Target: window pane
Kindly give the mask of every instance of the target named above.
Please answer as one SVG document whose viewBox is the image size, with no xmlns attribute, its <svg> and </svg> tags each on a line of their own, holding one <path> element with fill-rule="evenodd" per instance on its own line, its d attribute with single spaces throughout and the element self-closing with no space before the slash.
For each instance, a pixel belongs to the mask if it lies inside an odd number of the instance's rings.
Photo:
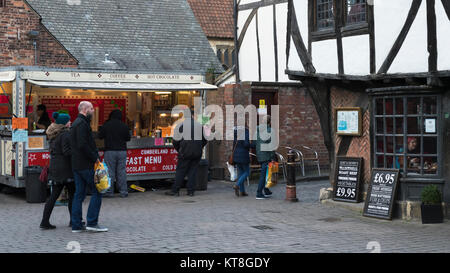
<svg viewBox="0 0 450 273">
<path fill-rule="evenodd" d="M 397 137 L 396 138 L 396 143 L 395 152 L 398 153 L 403 153 L 405 152 L 403 142 L 403 136 L 399 136 Z"/>
<path fill-rule="evenodd" d="M 347 0 L 347 13 L 348 11 L 347 18 L 347 24 L 353 24 L 362 22 L 366 22 L 366 0 Z"/>
<path fill-rule="evenodd" d="M 394 168 L 398 169 L 403 170 L 404 166 L 404 156 L 395 156 L 394 159 L 395 164 Z"/>
<path fill-rule="evenodd" d="M 376 115 L 381 115 L 385 114 L 383 112 L 383 108 L 384 102 L 383 104 L 383 99 L 377 99 L 376 102 Z"/>
<path fill-rule="evenodd" d="M 437 162 L 437 158 L 435 157 L 424 157 L 424 161 L 423 168 L 424 174 L 436 174 L 437 172 L 438 165 Z"/>
<path fill-rule="evenodd" d="M 437 154 L 437 137 L 424 137 L 423 149 L 423 153 L 426 154 Z"/>
<path fill-rule="evenodd" d="M 396 132 L 394 133 L 399 134 L 404 134 L 404 130 L 403 127 L 404 129 L 403 120 L 405 119 L 401 118 L 396 118 L 395 121 L 396 122 L 395 127 Z"/>
<path fill-rule="evenodd" d="M 377 148 L 376 151 L 380 153 L 384 153 L 384 137 L 378 137 L 376 138 L 377 144 L 376 143 Z"/>
<path fill-rule="evenodd" d="M 333 8 L 333 1 L 331 0 L 317 0 L 317 30 L 332 28 L 334 27 Z"/>
<path fill-rule="evenodd" d="M 423 100 L 424 114 L 437 114 L 437 98 L 435 97 L 425 97 Z"/>
<path fill-rule="evenodd" d="M 407 133 L 410 134 L 420 134 L 419 128 L 419 118 L 417 117 L 408 117 L 407 122 Z"/>
<path fill-rule="evenodd" d="M 403 108 L 404 108 L 403 105 L 403 98 L 397 98 L 395 99 L 396 109 L 396 114 L 398 115 L 402 115 L 404 113 Z"/>
<path fill-rule="evenodd" d="M 394 157 L 392 156 L 386 156 L 386 162 L 387 166 L 385 167 L 390 168 L 395 168 L 395 164 Z"/>
<path fill-rule="evenodd" d="M 388 134 L 392 134 L 394 133 L 393 124 L 393 118 L 386 118 L 386 133 Z"/>
<path fill-rule="evenodd" d="M 384 156 L 382 155 L 378 155 L 377 157 L 376 164 L 377 166 L 376 167 L 380 168 L 384 168 Z"/>
<path fill-rule="evenodd" d="M 420 112 L 420 98 L 408 98 L 407 100 L 408 114 L 419 114 Z"/>
<path fill-rule="evenodd" d="M 377 133 L 380 134 L 384 134 L 384 124 L 383 120 L 385 119 L 382 118 L 376 118 L 377 123 L 376 127 L 377 125 Z"/>
<path fill-rule="evenodd" d="M 393 115 L 393 99 L 386 99 L 385 102 L 386 115 Z"/>
<path fill-rule="evenodd" d="M 392 153 L 394 152 L 393 145 L 394 147 L 393 139 L 394 141 L 394 137 L 387 136 L 386 139 L 386 152 L 388 153 Z"/>
</svg>

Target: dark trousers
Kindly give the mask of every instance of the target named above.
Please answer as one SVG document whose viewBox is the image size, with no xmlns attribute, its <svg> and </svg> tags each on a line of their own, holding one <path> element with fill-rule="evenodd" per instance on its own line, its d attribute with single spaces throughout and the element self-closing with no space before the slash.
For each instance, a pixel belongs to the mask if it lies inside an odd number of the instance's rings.
<svg viewBox="0 0 450 273">
<path fill-rule="evenodd" d="M 195 190 L 196 184 L 196 174 L 200 160 L 201 159 L 186 160 L 188 159 L 179 159 L 177 165 L 176 173 L 175 182 L 172 187 L 172 191 L 174 192 L 178 192 L 182 185 L 184 181 L 185 176 L 188 176 L 187 189 L 188 192 L 192 192 L 192 194 Z"/>
<path fill-rule="evenodd" d="M 41 225 L 48 225 L 50 217 L 55 205 L 56 201 L 60 195 L 65 186 L 68 190 L 68 195 L 69 200 L 68 207 L 70 218 L 72 214 L 72 203 L 75 191 L 75 183 L 73 182 L 68 182 L 70 183 L 52 185 L 51 195 L 45 204 Z"/>
<path fill-rule="evenodd" d="M 85 170 L 73 170 L 76 189 L 74 197 L 74 201 L 72 205 L 72 230 L 80 230 L 82 227 L 82 204 L 86 196 L 86 189 L 90 188 L 92 194 L 89 205 L 87 213 L 87 227 L 93 227 L 97 226 L 102 200 L 102 194 L 99 193 L 95 186 L 94 181 L 94 173 L 95 173 L 93 169 L 87 169 Z"/>
</svg>

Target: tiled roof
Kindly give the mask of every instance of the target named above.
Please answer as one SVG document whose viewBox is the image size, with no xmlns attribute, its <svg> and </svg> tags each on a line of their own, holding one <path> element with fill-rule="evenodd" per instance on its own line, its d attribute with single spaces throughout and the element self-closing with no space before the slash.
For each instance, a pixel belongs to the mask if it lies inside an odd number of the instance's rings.
<svg viewBox="0 0 450 273">
<path fill-rule="evenodd" d="M 208 38 L 226 38 L 233 39 L 233 29 L 234 25 L 233 18 L 233 0 L 188 0 L 189 3 L 196 17 Z"/>
<path fill-rule="evenodd" d="M 69 52 L 79 61 L 79 67 L 85 69 L 114 69 L 142 71 L 181 73 L 204 73 L 209 68 L 214 68 L 217 73 L 223 71 L 206 37 L 198 23 L 186 0 L 160 0 L 156 1 L 140 0 L 34 0 L 26 0 L 30 5 L 42 18 L 42 23 Z M 109 58 L 113 63 L 105 62 L 105 54 L 109 54 Z"/>
</svg>

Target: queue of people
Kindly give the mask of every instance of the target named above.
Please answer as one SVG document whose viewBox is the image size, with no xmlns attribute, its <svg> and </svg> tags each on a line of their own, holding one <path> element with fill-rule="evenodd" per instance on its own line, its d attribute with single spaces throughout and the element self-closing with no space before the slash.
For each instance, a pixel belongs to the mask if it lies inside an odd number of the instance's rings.
<svg viewBox="0 0 450 273">
<path fill-rule="evenodd" d="M 57 228 L 49 222 L 56 201 L 65 187 L 68 191 L 69 198 L 68 207 L 70 218 L 69 225 L 74 233 L 85 231 L 105 232 L 109 229 L 99 225 L 99 217 L 103 195 L 97 191 L 94 182 L 94 166 L 100 159 L 97 146 L 94 140 L 90 124 L 94 113 L 93 104 L 87 101 L 82 101 L 78 107 L 78 115 L 72 125 L 70 115 L 62 111 L 53 113 L 54 122 L 49 124 L 46 120 L 48 116 L 44 106 L 39 108 L 40 126 L 42 122 L 49 140 L 51 157 L 48 177 L 51 187 L 51 195 L 45 204 L 40 229 L 52 229 Z M 178 159 L 174 185 L 164 194 L 172 196 L 177 196 L 186 176 L 188 177 L 187 188 L 188 196 L 194 196 L 197 170 L 203 153 L 203 149 L 207 143 L 203 126 L 199 123 L 191 109 L 191 117 L 182 120 L 174 129 L 174 136 L 173 145 L 178 153 Z M 110 191 L 106 193 L 104 197 L 111 197 L 114 192 L 114 182 L 116 182 L 121 197 L 128 197 L 126 174 L 127 143 L 132 138 L 126 124 L 121 121 L 122 115 L 121 110 L 113 110 L 110 115 L 108 120 L 99 130 L 99 139 L 105 139 L 105 161 L 112 181 Z M 274 157 L 274 151 L 262 151 L 261 145 L 270 141 L 261 139 L 258 131 L 256 143 L 250 142 L 249 130 L 245 127 L 236 127 L 234 133 L 234 147 L 233 158 L 239 171 L 239 176 L 237 183 L 233 186 L 236 196 L 248 196 L 244 184 L 249 175 L 250 149 L 255 147 L 258 161 L 262 166 L 260 179 L 255 199 L 265 199 L 272 194 L 269 189 L 265 188 L 266 172 L 268 164 Z M 86 217 L 86 224 L 82 219 L 82 204 L 86 196 L 88 188 L 92 194 Z M 270 133 L 270 117 L 267 115 L 268 122 L 264 124 L 266 132 Z M 244 135 L 244 140 L 238 140 L 238 135 Z"/>
</svg>

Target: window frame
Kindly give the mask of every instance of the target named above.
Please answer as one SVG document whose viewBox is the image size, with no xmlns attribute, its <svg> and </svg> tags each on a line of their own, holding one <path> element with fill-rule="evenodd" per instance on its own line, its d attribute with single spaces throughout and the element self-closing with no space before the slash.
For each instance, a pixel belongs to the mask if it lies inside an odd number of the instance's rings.
<svg viewBox="0 0 450 273">
<path fill-rule="evenodd" d="M 366 22 L 363 22 L 351 24 L 347 24 L 348 6 L 347 0 L 343 0 L 339 3 L 341 3 L 342 18 L 341 26 L 342 24 L 341 33 L 342 37 L 356 36 L 359 35 L 370 34 L 370 26 L 369 28 L 371 18 L 373 18 L 373 9 L 369 8 L 366 0 Z M 314 42 L 330 39 L 336 39 L 335 20 L 335 15 L 333 19 L 334 23 L 334 28 L 324 29 L 318 30 L 317 19 L 317 0 L 309 0 L 309 28 L 311 41 Z M 336 11 L 337 0 L 332 0 L 333 10 Z"/>
<path fill-rule="evenodd" d="M 2 8 L 6 7 L 6 0 L 0 0 L 0 8 Z"/>
<path fill-rule="evenodd" d="M 442 178 L 443 172 L 443 137 L 442 130 L 443 126 L 442 113 L 442 95 L 437 93 L 413 93 L 415 94 L 391 95 L 381 95 L 373 96 L 372 101 L 372 109 L 371 114 L 372 118 L 373 146 L 372 150 L 373 154 L 373 166 L 376 168 L 388 167 L 386 157 L 393 157 L 393 161 L 401 154 L 404 164 L 400 170 L 403 178 L 416 178 L 420 179 L 427 178 Z M 395 132 L 387 133 L 386 118 L 393 118 L 393 128 L 396 128 L 396 118 L 403 118 L 403 131 L 400 135 Z M 420 138 L 420 152 L 416 154 L 409 154 L 406 148 L 407 140 L 410 136 Z M 423 165 L 425 157 L 435 157 L 438 167 L 435 174 L 428 174 L 424 173 Z M 420 173 L 408 172 L 407 167 L 405 163 L 410 155 L 420 158 Z M 436 97 L 436 114 L 427 114 L 423 113 L 424 98 Z M 436 137 L 436 154 L 428 154 L 424 153 L 424 137 Z M 414 114 L 409 114 L 407 104 L 408 98 L 420 98 L 421 112 Z M 420 130 L 417 134 L 408 134 L 408 130 L 407 126 L 408 118 L 419 118 Z M 436 118 L 436 133 L 432 134 L 424 132 L 424 120 L 427 118 Z M 386 114 L 386 99 L 392 99 L 393 103 L 393 114 Z M 402 154 L 396 151 L 397 137 L 403 137 L 403 150 Z M 403 114 L 397 114 L 395 99 L 402 99 L 403 109 Z M 393 137 L 393 146 L 392 153 L 387 151 L 387 137 Z M 377 100 L 383 99 L 383 114 L 377 114 Z M 383 152 L 379 152 L 377 141 L 379 137 L 383 137 Z M 378 130 L 377 118 L 382 118 L 383 124 L 383 132 L 379 133 Z M 378 166 L 378 156 L 383 156 L 383 165 Z"/>
</svg>

